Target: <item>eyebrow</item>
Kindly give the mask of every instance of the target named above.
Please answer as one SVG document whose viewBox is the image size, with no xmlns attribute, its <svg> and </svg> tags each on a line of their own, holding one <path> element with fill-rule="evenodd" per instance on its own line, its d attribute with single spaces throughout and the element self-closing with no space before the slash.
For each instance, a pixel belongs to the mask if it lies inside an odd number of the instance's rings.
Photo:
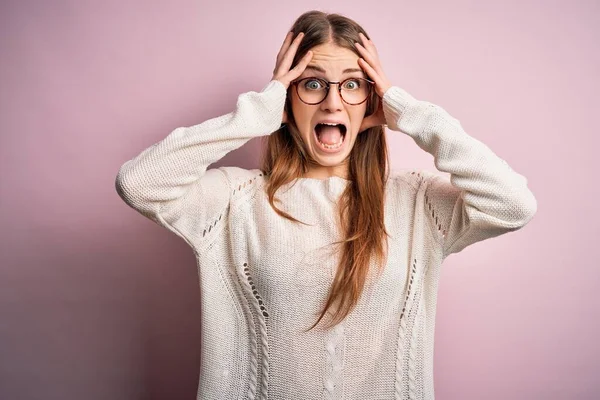
<svg viewBox="0 0 600 400">
<path fill-rule="evenodd" d="M 311 69 L 309 70 L 315 70 L 324 73 L 326 73 L 325 69 L 321 68 L 323 67 L 313 65 L 309 65 L 305 67 L 305 70 Z M 358 68 L 347 68 L 341 73 L 343 74 L 353 72 L 360 72 L 364 74 L 364 72 L 362 69 Z"/>
</svg>

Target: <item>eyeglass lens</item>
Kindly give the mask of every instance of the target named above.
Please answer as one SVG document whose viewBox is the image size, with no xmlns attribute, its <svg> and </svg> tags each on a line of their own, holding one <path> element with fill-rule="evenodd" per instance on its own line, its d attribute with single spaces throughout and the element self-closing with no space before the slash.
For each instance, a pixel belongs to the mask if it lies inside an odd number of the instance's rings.
<svg viewBox="0 0 600 400">
<path fill-rule="evenodd" d="M 327 88 L 328 82 L 319 78 L 306 78 L 301 80 L 297 84 L 298 94 L 303 102 L 313 104 L 317 104 L 324 100 L 328 92 Z M 366 100 L 370 90 L 370 82 L 360 78 L 349 78 L 340 83 L 342 100 L 350 104 L 359 104 Z M 333 90 L 339 89 L 331 84 Z"/>
</svg>

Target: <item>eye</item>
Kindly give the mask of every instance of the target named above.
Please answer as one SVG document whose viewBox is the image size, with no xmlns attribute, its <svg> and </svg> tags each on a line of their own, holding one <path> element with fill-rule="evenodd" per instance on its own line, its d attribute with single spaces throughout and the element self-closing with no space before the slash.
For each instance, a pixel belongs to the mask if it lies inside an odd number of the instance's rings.
<svg viewBox="0 0 600 400">
<path fill-rule="evenodd" d="M 313 78 L 309 79 L 307 79 L 304 83 L 304 88 L 308 90 L 319 90 L 323 88 L 324 87 L 323 83 L 319 79 Z"/>
<path fill-rule="evenodd" d="M 344 82 L 343 88 L 347 90 L 356 90 L 360 88 L 361 87 L 361 83 L 360 79 L 349 79 Z"/>
</svg>

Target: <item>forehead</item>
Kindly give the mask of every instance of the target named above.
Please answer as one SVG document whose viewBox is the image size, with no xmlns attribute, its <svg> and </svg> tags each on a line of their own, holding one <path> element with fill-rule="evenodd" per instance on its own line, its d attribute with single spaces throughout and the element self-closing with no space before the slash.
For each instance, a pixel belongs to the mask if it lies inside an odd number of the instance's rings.
<svg viewBox="0 0 600 400">
<path fill-rule="evenodd" d="M 326 43 L 310 48 L 313 53 L 312 58 L 302 76 L 311 75 L 319 75 L 334 78 L 348 72 L 359 72 L 359 75 L 364 75 L 358 63 L 359 56 L 349 49 L 330 43 Z M 347 69 L 352 71 L 345 72 Z"/>
</svg>

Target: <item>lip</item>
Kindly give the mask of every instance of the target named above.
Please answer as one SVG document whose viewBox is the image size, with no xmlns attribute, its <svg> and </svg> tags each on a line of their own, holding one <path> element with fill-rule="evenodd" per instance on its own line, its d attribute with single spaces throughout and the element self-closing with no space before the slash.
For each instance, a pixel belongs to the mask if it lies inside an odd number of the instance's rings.
<svg viewBox="0 0 600 400">
<path fill-rule="evenodd" d="M 348 132 L 349 128 L 348 130 L 349 125 L 344 121 L 343 120 L 329 119 L 322 119 L 324 120 L 319 120 L 314 123 L 313 126 L 313 131 L 319 123 L 323 123 L 340 124 L 344 125 L 346 128 L 346 132 Z"/>
</svg>

